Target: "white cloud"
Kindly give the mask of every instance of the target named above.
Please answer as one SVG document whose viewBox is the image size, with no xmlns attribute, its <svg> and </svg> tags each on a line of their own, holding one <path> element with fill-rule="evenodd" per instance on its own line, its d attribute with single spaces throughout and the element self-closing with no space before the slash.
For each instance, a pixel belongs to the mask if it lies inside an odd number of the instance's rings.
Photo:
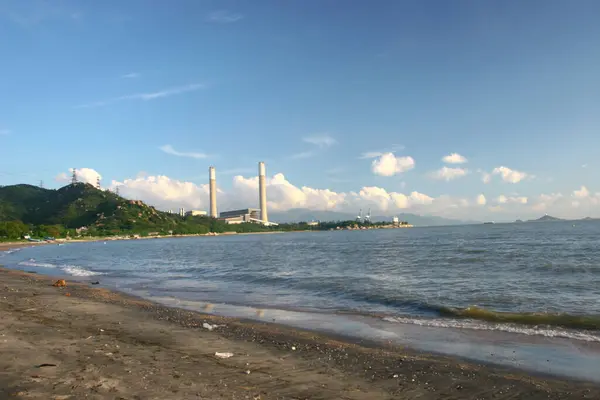
<svg viewBox="0 0 600 400">
<path fill-rule="evenodd" d="M 185 182 L 173 179 L 163 175 L 153 176 L 141 175 L 133 179 L 126 179 L 122 182 L 112 181 L 111 186 L 112 189 L 119 187 L 119 194 L 127 198 L 142 200 L 163 210 L 167 210 L 171 209 L 176 210 L 182 207 L 189 209 L 199 209 L 208 208 L 208 199 L 209 189 L 208 184 L 202 185 L 197 185 L 191 182 Z"/>
<path fill-rule="evenodd" d="M 337 141 L 332 137 L 328 135 L 316 135 L 318 136 L 313 136 L 305 137 L 302 139 L 304 142 L 312 144 L 319 147 L 320 148 L 324 148 L 329 147 L 337 143 Z"/>
<path fill-rule="evenodd" d="M 450 153 L 452 154 L 446 156 L 442 158 L 442 161 L 449 164 L 461 164 L 466 163 L 469 161 L 465 157 L 457 153 Z"/>
<path fill-rule="evenodd" d="M 302 152 L 294 154 L 290 156 L 293 159 L 300 159 L 309 158 L 317 155 L 317 152 L 315 151 L 304 151 L 306 152 Z"/>
<path fill-rule="evenodd" d="M 409 156 L 401 157 L 397 157 L 392 153 L 385 153 L 377 159 L 372 162 L 372 172 L 377 175 L 384 176 L 391 176 L 411 170 L 415 167 L 415 162 L 413 158 Z"/>
<path fill-rule="evenodd" d="M 588 190 L 585 186 L 580 186 L 582 187 L 578 190 L 576 190 L 573 192 L 573 196 L 577 198 L 587 198 L 590 194 Z"/>
<path fill-rule="evenodd" d="M 523 196 L 509 196 L 501 195 L 496 198 L 496 202 L 500 204 L 527 204 L 528 202 L 528 198 Z"/>
<path fill-rule="evenodd" d="M 370 159 L 379 157 L 383 155 L 384 153 L 385 152 L 373 151 L 368 151 L 370 152 L 365 152 L 361 154 L 359 158 L 362 159 Z"/>
<path fill-rule="evenodd" d="M 327 210 L 354 213 L 371 208 L 373 215 L 392 215 L 404 212 L 426 215 L 434 215 L 455 219 L 484 221 L 488 219 L 510 221 L 537 218 L 544 213 L 565 218 L 580 218 L 596 212 L 597 208 L 590 206 L 600 204 L 600 193 L 592 193 L 589 189 L 586 197 L 577 197 L 573 194 L 565 196 L 559 193 L 546 194 L 530 197 L 520 196 L 516 194 L 502 195 L 490 200 L 483 194 L 468 198 L 443 195 L 435 197 L 416 191 L 405 193 L 388 191 L 384 188 L 375 186 L 365 186 L 356 191 L 342 192 L 305 186 L 299 187 L 288 181 L 283 174 L 279 173 L 267 178 L 267 195 L 269 208 L 274 211 L 284 211 L 294 208 L 305 208 L 315 210 Z M 153 176 L 141 172 L 137 177 L 125 179 L 121 182 L 112 181 L 110 188 L 118 187 L 121 194 L 126 198 L 142 200 L 163 210 L 183 208 L 188 209 L 208 209 L 208 185 L 175 179 L 162 175 Z M 258 207 L 258 177 L 253 175 L 248 177 L 238 175 L 231 178 L 232 185 L 228 189 L 218 186 L 218 211 L 247 207 Z M 79 168 L 77 172 L 78 180 L 95 185 L 100 174 L 92 168 Z M 59 182 L 70 183 L 71 173 L 63 173 L 56 177 Z M 226 180 L 217 180 L 218 185 Z"/>
<path fill-rule="evenodd" d="M 78 168 L 75 169 L 78 182 L 88 183 L 96 186 L 98 179 L 102 179 L 102 177 L 96 170 L 89 168 Z M 70 183 L 72 179 L 73 168 L 69 168 L 69 173 L 62 173 L 58 174 L 55 178 L 56 181 L 62 183 Z"/>
<path fill-rule="evenodd" d="M 158 99 L 195 91 L 205 88 L 205 84 L 189 84 L 182 86 L 174 87 L 154 92 L 132 94 L 113 98 L 107 100 L 90 103 L 77 106 L 74 108 L 91 108 L 104 106 L 122 101 L 133 100 L 139 100 L 146 101 Z"/>
<path fill-rule="evenodd" d="M 244 18 L 243 14 L 229 12 L 226 10 L 218 10 L 210 13 L 207 18 L 209 22 L 224 23 L 233 23 L 238 21 Z"/>
<path fill-rule="evenodd" d="M 445 166 L 441 168 L 441 169 L 430 174 L 431 177 L 435 179 L 444 180 L 448 181 L 459 178 L 464 176 L 468 173 L 468 169 L 458 168 L 450 168 Z"/>
<path fill-rule="evenodd" d="M 160 147 L 158 148 L 162 151 L 168 154 L 181 157 L 186 157 L 198 159 L 202 159 L 207 158 L 207 155 L 203 153 L 193 152 L 181 152 L 174 149 L 172 145 L 167 144 Z"/>
<path fill-rule="evenodd" d="M 485 185 L 486 184 L 490 183 L 491 179 L 491 174 L 484 172 L 482 172 L 482 181 Z"/>
<path fill-rule="evenodd" d="M 138 78 L 142 75 L 141 74 L 134 72 L 126 74 L 125 74 L 121 76 L 121 78 L 126 79 L 133 79 Z"/>
<path fill-rule="evenodd" d="M 319 154 L 319 152 L 326 148 L 330 147 L 337 143 L 335 139 L 328 135 L 316 135 L 302 138 L 303 141 L 310 144 L 315 147 L 311 150 L 305 151 L 293 154 L 289 158 L 296 159 L 303 159 L 313 157 Z"/>
<path fill-rule="evenodd" d="M 514 170 L 504 166 L 494 168 L 492 174 L 496 175 L 500 175 L 503 181 L 510 183 L 517 183 L 528 177 L 527 173 Z"/>
</svg>

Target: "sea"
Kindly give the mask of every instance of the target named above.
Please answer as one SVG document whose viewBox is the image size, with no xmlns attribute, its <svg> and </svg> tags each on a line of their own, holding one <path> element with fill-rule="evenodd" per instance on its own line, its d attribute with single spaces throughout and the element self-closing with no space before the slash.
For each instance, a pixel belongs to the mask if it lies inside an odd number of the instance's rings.
<svg viewBox="0 0 600 400">
<path fill-rule="evenodd" d="M 0 263 L 6 267 L 86 281 L 172 306 L 216 314 L 282 324 L 355 338 L 393 343 L 422 350 L 526 369 L 541 373 L 600 381 L 600 284 L 600 222 L 595 221 L 498 224 L 357 231 L 337 231 L 236 235 L 79 243 L 26 248 L 0 252 Z"/>
</svg>

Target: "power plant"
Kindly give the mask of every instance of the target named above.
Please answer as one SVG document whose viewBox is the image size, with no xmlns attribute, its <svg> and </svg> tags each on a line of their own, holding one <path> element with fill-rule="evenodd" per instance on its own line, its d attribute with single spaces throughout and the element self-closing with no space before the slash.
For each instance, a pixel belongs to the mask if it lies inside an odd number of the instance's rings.
<svg viewBox="0 0 600 400">
<path fill-rule="evenodd" d="M 253 222 L 260 223 L 264 225 L 277 225 L 276 223 L 268 221 L 267 203 L 266 194 L 266 171 L 264 162 L 259 162 L 258 166 L 259 178 L 259 196 L 260 216 L 257 209 L 249 208 L 238 210 L 225 211 L 220 213 L 219 219 L 229 224 L 237 224 L 247 222 Z M 209 188 L 210 210 L 210 217 L 217 218 L 217 203 L 216 170 L 212 165 L 209 169 Z"/>
</svg>

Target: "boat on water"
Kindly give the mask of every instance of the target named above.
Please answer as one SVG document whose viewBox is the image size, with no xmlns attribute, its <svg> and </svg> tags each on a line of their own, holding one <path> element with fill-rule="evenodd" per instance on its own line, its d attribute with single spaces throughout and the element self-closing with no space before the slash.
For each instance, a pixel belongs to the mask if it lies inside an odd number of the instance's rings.
<svg viewBox="0 0 600 400">
<path fill-rule="evenodd" d="M 491 221 L 487 222 L 484 222 L 484 224 L 487 224 L 485 225 L 490 224 L 495 224 L 495 222 Z"/>
</svg>

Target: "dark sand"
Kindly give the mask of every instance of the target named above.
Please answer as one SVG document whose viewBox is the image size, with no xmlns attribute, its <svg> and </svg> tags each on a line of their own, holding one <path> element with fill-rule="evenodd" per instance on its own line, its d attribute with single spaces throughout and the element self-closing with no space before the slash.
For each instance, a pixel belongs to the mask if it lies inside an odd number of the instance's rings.
<svg viewBox="0 0 600 400">
<path fill-rule="evenodd" d="M 347 342 L 341 339 L 279 326 L 210 316 L 184 310 L 170 308 L 105 290 L 69 282 L 66 288 L 51 287 L 52 278 L 0 268 L 0 399 L 283 399 L 600 399 L 600 387 L 595 384 L 532 376 L 519 371 L 481 365 L 452 358 L 418 353 L 410 350 Z M 232 352 L 233 358 L 217 359 L 214 352 Z M 202 327 L 203 322 L 222 325 L 210 331 Z"/>
</svg>

